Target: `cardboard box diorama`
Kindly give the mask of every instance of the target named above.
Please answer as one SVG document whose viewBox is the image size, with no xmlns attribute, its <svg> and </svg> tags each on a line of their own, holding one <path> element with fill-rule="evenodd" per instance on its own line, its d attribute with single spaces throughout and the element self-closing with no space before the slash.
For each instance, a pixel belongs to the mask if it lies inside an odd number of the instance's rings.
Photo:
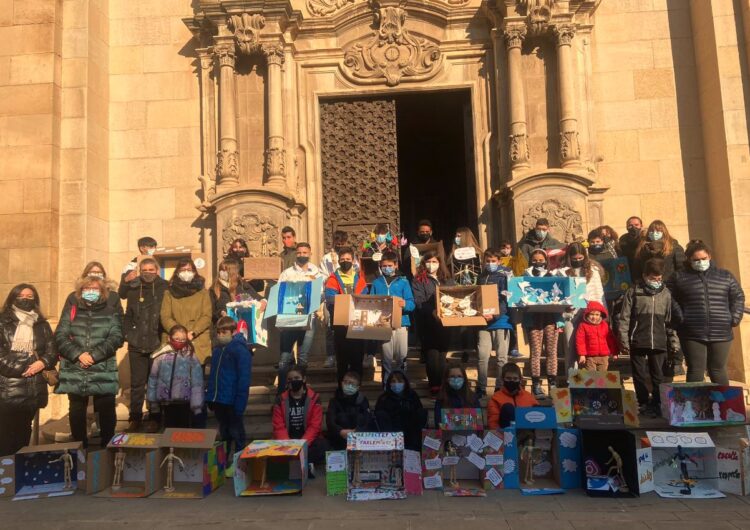
<svg viewBox="0 0 750 530">
<path fill-rule="evenodd" d="M 458 497 L 473 496 L 486 496 L 486 490 L 503 488 L 505 433 L 501 430 L 493 431 L 484 429 L 481 409 L 443 409 L 438 429 L 425 429 L 422 434 L 422 466 L 424 489 L 442 489 L 445 495 Z"/>
<path fill-rule="evenodd" d="M 487 326 L 487 321 L 483 316 L 494 316 L 500 313 L 497 285 L 457 286 L 438 286 L 436 290 L 437 310 L 438 316 L 443 326 Z"/>
<path fill-rule="evenodd" d="M 571 308 L 585 308 L 587 304 L 585 299 L 586 289 L 586 279 L 575 277 L 537 277 L 524 276 L 510 278 L 506 295 L 509 307 L 519 308 L 532 312 L 564 312 Z"/>
<path fill-rule="evenodd" d="M 78 490 L 86 491 L 86 453 L 80 442 L 23 447 L 15 455 L 0 457 L 0 497 L 14 496 L 14 500 L 23 500 L 72 495 Z"/>
<path fill-rule="evenodd" d="M 582 428 L 593 423 L 599 428 L 606 425 L 612 428 L 625 425 L 633 427 L 638 427 L 639 423 L 637 400 L 633 391 L 625 390 L 622 386 L 620 375 L 618 371 L 609 371 L 605 372 L 570 369 L 568 378 L 569 388 L 557 388 L 551 393 L 558 423 L 575 423 Z"/>
<path fill-rule="evenodd" d="M 505 476 L 506 488 L 519 487 L 524 495 L 543 495 L 564 493 L 564 490 L 581 487 L 581 448 L 580 433 L 578 429 L 564 428 L 557 425 L 555 411 L 552 407 L 516 408 L 516 419 L 511 437 L 506 435 L 505 458 Z"/>
<path fill-rule="evenodd" d="M 604 272 L 603 276 L 601 279 L 603 286 L 606 300 L 615 300 L 631 287 L 632 283 L 631 274 L 628 260 L 625 256 L 598 261 Z"/>
<path fill-rule="evenodd" d="M 171 278 L 180 259 L 187 258 L 192 259 L 199 274 L 205 278 L 208 273 L 206 254 L 199 250 L 194 250 L 189 247 L 180 246 L 174 247 L 157 247 L 155 253 L 151 256 L 144 255 L 138 257 L 138 262 L 149 257 L 155 259 L 159 264 L 161 277 L 167 280 Z"/>
<path fill-rule="evenodd" d="M 162 475 L 159 469 L 165 454 L 161 446 L 161 434 L 131 433 L 121 433 L 115 435 L 107 446 L 106 453 L 102 454 L 98 462 L 98 472 L 102 479 L 98 481 L 102 489 L 95 495 L 101 497 L 136 498 L 148 497 L 163 486 Z"/>
<path fill-rule="evenodd" d="M 230 302 L 226 304 L 227 315 L 237 322 L 242 322 L 247 329 L 247 339 L 250 344 L 259 345 L 264 347 L 268 345 L 268 331 L 267 322 L 265 319 L 265 311 L 261 306 L 261 302 L 256 300 L 244 300 L 240 301 Z"/>
<path fill-rule="evenodd" d="M 335 296 L 334 309 L 334 326 L 347 326 L 347 338 L 354 339 L 382 340 L 386 341 L 391 340 L 393 330 L 401 327 L 402 310 L 398 303 L 398 298 L 388 296 L 340 294 Z"/>
<path fill-rule="evenodd" d="M 347 435 L 347 500 L 356 501 L 399 499 L 406 499 L 406 482 L 409 481 L 410 485 L 419 480 L 419 474 L 414 475 L 414 454 L 411 455 L 409 478 L 404 465 L 404 438 L 401 432 L 390 433 L 386 432 L 352 432 Z M 417 469 L 419 468 L 417 455 Z"/>
<path fill-rule="evenodd" d="M 411 262 L 411 271 L 413 276 L 417 274 L 417 270 L 425 253 L 429 252 L 433 252 L 437 254 L 439 259 L 441 268 L 446 276 L 450 274 L 446 265 L 445 250 L 442 242 L 434 242 L 432 243 L 420 243 L 410 244 L 409 247 Z"/>
<path fill-rule="evenodd" d="M 660 388 L 662 415 L 672 426 L 691 427 L 733 425 L 741 425 L 745 423 L 746 419 L 743 387 L 739 386 L 721 385 L 702 383 L 672 383 L 662 384 Z"/>
<path fill-rule="evenodd" d="M 309 329 L 311 322 L 311 316 L 320 308 L 323 283 L 323 279 L 319 278 L 310 281 L 288 282 L 279 282 L 270 288 L 264 319 L 276 317 L 276 328 L 282 328 Z"/>
<path fill-rule="evenodd" d="M 581 433 L 582 443 L 582 457 L 585 475 L 584 487 L 587 495 L 597 497 L 633 497 L 653 490 L 652 469 L 649 450 L 638 449 L 635 434 L 626 430 L 594 429 L 582 429 Z"/>
<path fill-rule="evenodd" d="M 750 495 L 750 437 L 737 437 L 736 433 L 730 433 L 724 441 L 718 436 L 717 441 L 717 466 L 719 490 L 726 493 L 744 496 Z"/>
<path fill-rule="evenodd" d="M 654 432 L 648 431 L 643 444 L 651 454 L 653 486 L 658 495 L 665 498 L 717 498 L 726 497 L 719 490 L 716 446 L 707 432 Z"/>
<path fill-rule="evenodd" d="M 282 259 L 278 256 L 272 257 L 249 257 L 243 258 L 243 278 L 247 280 L 277 280 L 282 272 Z"/>
<path fill-rule="evenodd" d="M 217 433 L 215 429 L 183 429 L 171 428 L 165 430 L 161 438 L 161 445 L 166 450 L 158 469 L 165 487 L 153 493 L 153 498 L 169 498 L 173 499 L 204 498 L 224 483 L 226 460 L 225 444 L 216 441 Z"/>
<path fill-rule="evenodd" d="M 256 496 L 279 495 L 300 493 L 306 484 L 308 476 L 307 445 L 306 440 L 255 440 L 239 452 L 235 453 L 233 460 L 234 466 L 234 488 L 236 496 Z"/>
</svg>

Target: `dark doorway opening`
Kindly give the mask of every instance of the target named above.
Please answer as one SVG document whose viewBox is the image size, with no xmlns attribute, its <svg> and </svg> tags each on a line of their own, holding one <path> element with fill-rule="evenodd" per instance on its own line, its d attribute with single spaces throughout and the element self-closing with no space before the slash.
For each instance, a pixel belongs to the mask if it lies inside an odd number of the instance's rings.
<svg viewBox="0 0 750 530">
<path fill-rule="evenodd" d="M 469 90 L 405 94 L 396 95 L 396 116 L 401 230 L 410 241 L 415 241 L 418 221 L 425 218 L 432 220 L 434 237 L 443 241 L 449 251 L 457 227 L 468 226 L 477 235 L 477 219 L 472 116 Z"/>
</svg>

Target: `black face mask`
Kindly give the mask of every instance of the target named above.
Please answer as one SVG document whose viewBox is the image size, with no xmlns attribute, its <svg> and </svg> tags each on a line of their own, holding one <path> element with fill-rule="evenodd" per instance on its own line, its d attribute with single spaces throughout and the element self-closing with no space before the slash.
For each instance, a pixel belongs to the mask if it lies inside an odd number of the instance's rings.
<svg viewBox="0 0 750 530">
<path fill-rule="evenodd" d="M 634 237 L 640 234 L 640 229 L 636 227 L 632 226 L 631 226 L 627 228 L 628 233 L 633 237 Z"/>
<path fill-rule="evenodd" d="M 143 272 L 142 274 L 141 272 L 141 277 L 142 281 L 146 283 L 151 283 L 155 281 L 156 275 L 155 273 L 147 273 Z"/>
<path fill-rule="evenodd" d="M 583 266 L 584 262 L 584 260 L 582 259 L 578 259 L 576 260 L 572 260 L 570 261 L 572 269 L 573 268 L 580 268 Z"/>
<path fill-rule="evenodd" d="M 431 239 L 432 235 L 433 234 L 425 233 L 418 233 L 418 235 L 417 236 L 419 240 L 423 242 L 427 242 Z"/>
<path fill-rule="evenodd" d="M 19 309 L 27 312 L 33 310 L 35 307 L 35 300 L 33 299 L 22 298 L 18 298 L 14 301 L 13 305 Z"/>
<path fill-rule="evenodd" d="M 307 264 L 309 262 L 310 258 L 306 256 L 298 256 L 296 259 L 296 263 L 301 266 L 303 266 Z"/>
<path fill-rule="evenodd" d="M 604 250 L 604 245 L 602 244 L 597 244 L 593 245 L 590 245 L 590 247 L 589 251 L 593 254 L 599 254 L 603 252 Z"/>
<path fill-rule="evenodd" d="M 304 385 L 304 381 L 302 380 L 290 380 L 289 382 L 289 386 L 291 390 L 291 391 L 296 392 L 300 391 L 303 387 Z"/>
<path fill-rule="evenodd" d="M 504 379 L 503 384 L 504 388 L 512 395 L 517 394 L 520 390 L 520 381 L 505 381 Z"/>
<path fill-rule="evenodd" d="M 340 263 L 340 267 L 343 272 L 349 272 L 352 268 L 354 263 L 347 261 Z"/>
</svg>

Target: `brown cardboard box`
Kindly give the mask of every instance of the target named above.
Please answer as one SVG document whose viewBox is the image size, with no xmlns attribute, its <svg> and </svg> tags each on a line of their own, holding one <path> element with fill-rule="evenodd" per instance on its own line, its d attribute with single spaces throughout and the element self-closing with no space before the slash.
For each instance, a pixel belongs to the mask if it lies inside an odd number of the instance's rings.
<svg viewBox="0 0 750 530">
<path fill-rule="evenodd" d="M 86 466 L 86 454 L 80 442 L 65 443 L 23 447 L 16 454 L 0 459 L 0 496 L 14 496 L 14 500 L 23 500 L 62 496 L 74 494 L 77 489 L 85 490 Z M 60 458 L 64 451 L 68 451 L 73 460 L 71 475 L 72 488 L 66 490 L 63 477 L 64 463 Z"/>
<path fill-rule="evenodd" d="M 12 497 L 16 493 L 15 476 L 15 455 L 9 455 L 0 457 L 0 497 Z"/>
<path fill-rule="evenodd" d="M 163 483 L 159 467 L 165 454 L 160 445 L 161 435 L 148 433 L 121 433 L 115 435 L 107 447 L 107 455 L 101 457 L 99 464 L 99 472 L 104 476 L 108 473 L 107 468 L 111 469 L 113 478 L 115 471 L 115 456 L 122 449 L 126 455 L 120 488 L 111 488 L 112 479 L 99 481 L 100 486 L 105 487 L 95 495 L 99 497 L 137 498 L 147 497 L 162 487 Z"/>
<path fill-rule="evenodd" d="M 282 270 L 282 261 L 280 257 L 248 257 L 243 259 L 244 265 L 244 279 L 249 280 L 278 280 Z"/>
<path fill-rule="evenodd" d="M 451 275 L 450 274 L 447 263 L 444 246 L 442 242 L 438 241 L 439 242 L 416 244 L 418 243 L 413 244 L 419 253 L 420 257 L 424 255 L 426 252 L 433 251 L 437 253 L 440 263 L 440 267 L 446 277 Z M 414 256 L 410 256 L 411 268 L 412 275 L 416 275 L 418 266 Z"/>
<path fill-rule="evenodd" d="M 438 286 L 436 289 L 436 300 L 438 316 L 444 327 L 463 326 L 486 326 L 487 322 L 484 317 L 484 315 L 494 316 L 499 314 L 499 297 L 497 286 L 493 284 L 491 285 L 463 286 Z M 442 314 L 442 307 L 440 303 L 440 298 L 442 294 L 446 294 L 456 298 L 462 298 L 475 292 L 477 315 L 470 317 L 447 317 Z"/>
<path fill-rule="evenodd" d="M 175 247 L 158 247 L 152 256 L 142 255 L 137 257 L 138 264 L 144 259 L 149 258 L 153 258 L 159 263 L 161 270 L 161 277 L 165 279 L 170 279 L 176 267 L 178 261 L 183 258 L 188 258 L 192 259 L 196 266 L 198 273 L 205 278 L 207 278 L 209 271 L 206 254 L 198 250 L 191 249 L 188 247 L 179 246 Z"/>
<path fill-rule="evenodd" d="M 401 327 L 401 308 L 398 303 L 398 297 L 367 295 L 356 295 L 342 294 L 335 297 L 334 308 L 334 318 L 333 325 L 348 327 L 347 338 L 354 339 L 383 340 L 391 340 L 392 330 Z M 379 311 L 390 313 L 389 326 L 376 326 L 367 324 L 363 319 L 362 310 Z"/>
</svg>

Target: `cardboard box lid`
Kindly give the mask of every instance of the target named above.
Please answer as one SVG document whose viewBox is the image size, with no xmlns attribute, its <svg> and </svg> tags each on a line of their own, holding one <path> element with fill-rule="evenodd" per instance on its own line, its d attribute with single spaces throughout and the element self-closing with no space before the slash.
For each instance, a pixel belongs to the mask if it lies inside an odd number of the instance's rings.
<svg viewBox="0 0 750 530">
<path fill-rule="evenodd" d="M 111 440 L 107 447 L 116 449 L 120 448 L 139 449 L 156 449 L 160 448 L 161 434 L 153 433 L 118 433 Z"/>
<path fill-rule="evenodd" d="M 701 432 L 697 433 L 691 432 L 661 432 L 647 431 L 646 434 L 649 444 L 653 448 L 676 448 L 678 445 L 684 448 L 697 449 L 712 449 L 716 447 L 710 436 L 707 432 Z"/>
<path fill-rule="evenodd" d="M 570 369 L 568 377 L 569 387 L 572 389 L 587 389 L 591 388 L 596 389 L 618 388 L 622 387 L 620 375 L 618 371 L 608 371 L 604 372 L 581 369 L 581 370 Z"/>
<path fill-rule="evenodd" d="M 499 301 L 499 295 L 496 284 L 490 285 L 460 286 L 436 286 L 436 300 L 438 315 L 441 321 L 444 326 L 458 326 L 469 325 L 486 326 L 487 322 L 484 317 L 484 315 L 494 316 L 500 314 Z M 450 317 L 443 316 L 440 300 L 441 295 L 445 294 L 459 298 L 462 298 L 472 293 L 476 293 L 476 301 L 478 313 L 476 316 Z"/>
<path fill-rule="evenodd" d="M 169 428 L 162 433 L 161 442 L 162 447 L 173 448 L 212 449 L 218 432 L 214 429 L 191 429 Z"/>
<path fill-rule="evenodd" d="M 243 258 L 244 268 L 244 279 L 253 280 L 277 280 L 282 272 L 282 259 L 278 256 L 272 257 L 249 257 Z"/>
<path fill-rule="evenodd" d="M 334 301 L 334 312 L 333 325 L 338 326 L 344 326 L 348 327 L 351 320 L 351 315 L 352 305 L 361 300 L 369 300 L 387 305 L 391 312 L 391 329 L 401 328 L 402 310 L 393 296 L 340 294 L 335 296 Z"/>
<path fill-rule="evenodd" d="M 517 429 L 553 429 L 557 428 L 555 408 L 551 407 L 520 407 L 516 409 L 516 419 L 515 421 Z"/>
<path fill-rule="evenodd" d="M 553 308 L 558 306 L 562 312 L 566 307 L 585 308 L 587 304 L 585 298 L 586 282 L 585 278 L 556 276 L 540 277 L 521 276 L 509 278 L 506 296 L 509 307 L 517 307 L 529 310 L 535 307 Z M 541 302 L 538 297 L 538 293 L 525 291 L 527 288 L 536 289 L 541 289 L 546 292 L 551 292 L 556 283 L 561 292 L 562 299 L 557 303 L 550 303 L 546 297 Z M 562 296 L 567 292 L 568 296 Z"/>
<path fill-rule="evenodd" d="M 240 459 L 253 458 L 276 457 L 299 457 L 304 451 L 306 444 L 306 440 L 256 440 L 247 445 L 240 455 Z"/>
<path fill-rule="evenodd" d="M 347 451 L 383 451 L 404 450 L 404 437 L 402 432 L 350 432 L 347 437 Z"/>
<path fill-rule="evenodd" d="M 483 416 L 481 408 L 451 408 L 441 410 L 441 418 L 439 418 L 439 426 L 441 430 L 452 431 L 479 431 L 484 430 L 483 420 Z"/>
<path fill-rule="evenodd" d="M 69 451 L 82 450 L 82 442 L 65 442 L 67 443 L 51 444 L 32 446 L 26 446 L 20 449 L 16 454 L 26 454 L 48 452 L 61 452 L 67 450 Z"/>
<path fill-rule="evenodd" d="M 264 320 L 279 315 L 279 292 L 282 285 L 290 283 L 310 283 L 310 294 L 308 308 L 306 314 L 310 315 L 319 309 L 322 292 L 323 282 L 323 278 L 317 278 L 309 282 L 280 282 L 271 287 L 268 298 L 268 301 L 264 316 Z"/>
</svg>

